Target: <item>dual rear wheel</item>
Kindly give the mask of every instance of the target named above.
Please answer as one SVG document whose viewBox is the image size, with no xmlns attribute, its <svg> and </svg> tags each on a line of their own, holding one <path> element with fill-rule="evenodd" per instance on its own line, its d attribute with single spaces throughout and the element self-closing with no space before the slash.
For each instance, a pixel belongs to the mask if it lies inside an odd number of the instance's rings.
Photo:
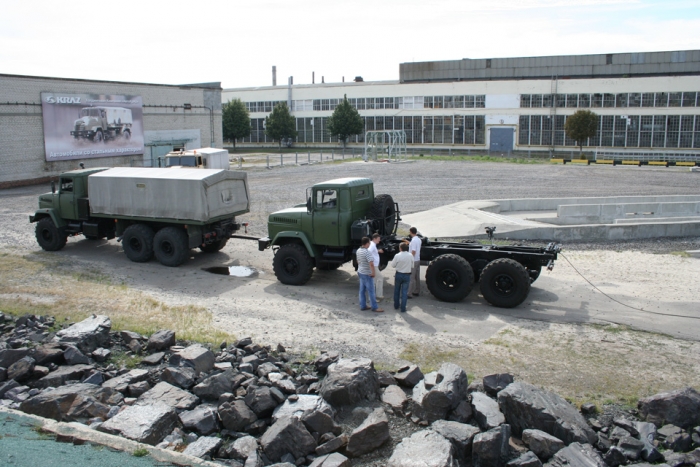
<svg viewBox="0 0 700 467">
<path fill-rule="evenodd" d="M 506 258 L 502 258 L 489 262 L 480 273 L 480 290 L 486 301 L 495 306 L 503 308 L 511 308 L 519 305 L 526 299 L 530 291 L 531 277 L 530 272 L 521 264 L 514 260 Z M 468 262 L 462 257 L 452 254 L 446 254 L 438 257 L 431 262 L 426 272 L 426 281 L 429 291 L 437 298 L 442 301 L 455 302 L 462 300 L 470 293 L 474 285 L 474 271 Z"/>
<path fill-rule="evenodd" d="M 172 267 L 180 266 L 186 260 L 189 252 L 188 237 L 184 229 L 172 226 L 161 229 L 154 233 L 152 228 L 144 224 L 134 224 L 126 228 L 122 240 L 122 245 L 126 255 L 133 262 L 148 262 L 154 255 L 162 265 Z"/>
</svg>

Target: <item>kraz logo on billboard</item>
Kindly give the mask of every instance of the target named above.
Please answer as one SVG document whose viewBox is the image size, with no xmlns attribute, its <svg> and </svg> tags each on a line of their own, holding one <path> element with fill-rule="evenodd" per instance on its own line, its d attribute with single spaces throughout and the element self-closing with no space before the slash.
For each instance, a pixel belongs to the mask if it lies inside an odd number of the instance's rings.
<svg viewBox="0 0 700 467">
<path fill-rule="evenodd" d="M 117 156 L 140 155 L 144 153 L 143 118 L 143 106 L 141 96 L 129 95 L 42 92 L 41 97 L 44 128 L 44 138 L 47 161 L 54 161 Z"/>
<path fill-rule="evenodd" d="M 50 104 L 81 104 L 81 97 L 56 96 L 50 96 L 46 97 L 45 101 Z"/>
</svg>

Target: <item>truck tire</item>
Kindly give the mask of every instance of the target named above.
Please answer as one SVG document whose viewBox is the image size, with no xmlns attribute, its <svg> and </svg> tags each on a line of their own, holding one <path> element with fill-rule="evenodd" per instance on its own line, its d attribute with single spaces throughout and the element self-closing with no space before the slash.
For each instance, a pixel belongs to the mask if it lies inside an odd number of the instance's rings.
<svg viewBox="0 0 700 467">
<path fill-rule="evenodd" d="M 186 260 L 189 253 L 188 240 L 188 236 L 184 229 L 175 227 L 165 227 L 157 232 L 154 238 L 153 247 L 155 256 L 161 264 L 170 267 L 176 267 L 182 264 Z"/>
<path fill-rule="evenodd" d="M 313 270 L 313 261 L 304 246 L 299 244 L 289 243 L 291 244 L 282 245 L 276 253 L 273 260 L 273 269 L 277 278 L 281 283 L 289 285 L 302 285 L 310 280 Z"/>
<path fill-rule="evenodd" d="M 212 243 L 203 245 L 199 247 L 202 252 L 209 253 L 215 253 L 219 251 L 224 248 L 227 243 L 228 239 L 224 237 L 224 239 L 219 240 Z"/>
<path fill-rule="evenodd" d="M 103 140 L 103 132 L 100 130 L 98 130 L 93 136 L 92 140 L 97 143 L 98 142 L 102 142 Z"/>
<path fill-rule="evenodd" d="M 131 134 L 130 130 L 126 129 L 123 133 L 123 138 L 127 140 L 130 140 L 131 136 Z"/>
<path fill-rule="evenodd" d="M 39 245 L 46 251 L 57 251 L 62 249 L 67 243 L 67 235 L 58 228 L 50 217 L 45 217 L 38 221 L 36 228 L 36 238 Z"/>
<path fill-rule="evenodd" d="M 483 296 L 492 305 L 503 308 L 510 308 L 520 305 L 527 297 L 530 290 L 530 276 L 526 268 L 515 260 L 504 258 L 491 261 L 483 270 L 481 274 L 481 283 L 480 288 Z"/>
<path fill-rule="evenodd" d="M 395 204 L 391 195 L 383 194 L 375 197 L 372 205 L 368 214 L 368 218 L 375 221 L 378 227 L 378 233 L 381 235 L 388 235 L 393 234 L 397 219 Z"/>
<path fill-rule="evenodd" d="M 426 282 L 428 289 L 434 297 L 442 301 L 451 302 L 455 302 L 463 300 L 472 290 L 474 283 L 474 276 L 473 271 L 469 263 L 463 258 L 457 255 L 451 254 L 445 254 L 439 256 L 431 262 L 426 271 Z"/>
<path fill-rule="evenodd" d="M 154 236 L 154 232 L 152 228 L 143 224 L 132 224 L 126 228 L 122 237 L 122 246 L 127 257 L 134 262 L 146 262 L 152 259 L 153 255 Z"/>
</svg>

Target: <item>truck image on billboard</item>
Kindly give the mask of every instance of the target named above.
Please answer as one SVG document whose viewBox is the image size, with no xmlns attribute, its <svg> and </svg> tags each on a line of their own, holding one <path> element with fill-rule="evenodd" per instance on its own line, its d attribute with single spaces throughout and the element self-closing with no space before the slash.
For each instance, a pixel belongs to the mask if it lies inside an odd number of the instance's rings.
<svg viewBox="0 0 700 467">
<path fill-rule="evenodd" d="M 105 157 L 143 154 L 144 150 L 142 97 L 138 96 L 118 95 L 74 94 L 42 92 L 42 106 L 46 160 L 53 161 Z"/>
</svg>

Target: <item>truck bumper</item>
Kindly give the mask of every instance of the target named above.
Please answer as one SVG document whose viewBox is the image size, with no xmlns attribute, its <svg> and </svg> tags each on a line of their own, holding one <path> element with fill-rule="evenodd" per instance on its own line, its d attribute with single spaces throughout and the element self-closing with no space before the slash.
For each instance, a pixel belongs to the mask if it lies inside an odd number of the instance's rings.
<svg viewBox="0 0 700 467">
<path fill-rule="evenodd" d="M 72 131 L 70 132 L 71 136 L 78 137 L 85 137 L 89 138 L 93 136 L 94 132 L 91 130 L 80 130 L 76 131 Z"/>
<path fill-rule="evenodd" d="M 258 245 L 259 251 L 263 251 L 268 248 L 270 247 L 270 245 L 271 241 L 269 237 L 258 238 Z"/>
</svg>

